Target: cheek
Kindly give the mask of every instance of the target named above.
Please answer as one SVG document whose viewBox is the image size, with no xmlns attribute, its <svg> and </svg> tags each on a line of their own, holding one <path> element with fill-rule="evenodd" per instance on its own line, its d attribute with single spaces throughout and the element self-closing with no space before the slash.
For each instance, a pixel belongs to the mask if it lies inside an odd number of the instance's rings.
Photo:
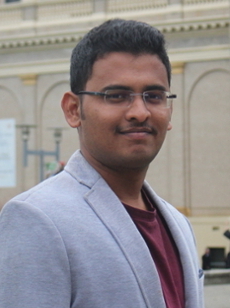
<svg viewBox="0 0 230 308">
<path fill-rule="evenodd" d="M 158 128 L 158 130 L 163 132 L 164 131 L 170 130 L 172 127 L 170 120 L 171 120 L 171 114 L 168 110 L 164 110 L 161 112 L 156 113 L 158 114 L 153 113 L 152 117 L 153 125 L 155 124 Z"/>
<path fill-rule="evenodd" d="M 109 138 L 109 136 L 111 133 L 113 125 L 112 124 L 111 113 L 107 115 L 98 108 L 94 108 L 89 110 L 85 109 L 84 108 L 84 112 L 85 120 L 82 121 L 81 126 L 81 137 L 89 142 L 95 143 L 95 142 L 99 143 L 103 143 L 104 140 Z"/>
<path fill-rule="evenodd" d="M 98 105 L 93 107 L 94 108 L 85 108 L 85 112 L 84 112 L 87 124 L 91 129 L 97 131 L 101 131 L 102 134 L 106 134 L 106 132 L 111 132 L 115 131 L 115 127 L 122 121 L 123 114 L 116 109 L 113 110 L 111 107 L 106 106 L 103 104 L 99 104 L 99 107 Z"/>
</svg>

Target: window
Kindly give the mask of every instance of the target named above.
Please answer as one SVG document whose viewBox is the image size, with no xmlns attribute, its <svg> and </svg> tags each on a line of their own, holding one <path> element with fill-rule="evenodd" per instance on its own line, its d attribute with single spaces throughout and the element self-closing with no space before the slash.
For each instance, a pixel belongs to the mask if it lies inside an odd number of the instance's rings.
<svg viewBox="0 0 230 308">
<path fill-rule="evenodd" d="M 21 1 L 19 0 L 5 0 L 5 3 L 16 2 Z"/>
</svg>

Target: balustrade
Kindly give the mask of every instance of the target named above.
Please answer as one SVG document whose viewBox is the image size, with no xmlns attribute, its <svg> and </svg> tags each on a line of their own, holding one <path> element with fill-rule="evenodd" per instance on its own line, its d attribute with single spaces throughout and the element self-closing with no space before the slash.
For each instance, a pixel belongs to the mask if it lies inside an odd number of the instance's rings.
<svg viewBox="0 0 230 308">
<path fill-rule="evenodd" d="M 146 0 L 142 1 L 138 0 L 108 0 L 107 3 L 107 11 L 108 13 L 113 12 L 130 11 L 137 10 L 154 9 L 152 8 L 164 7 L 168 5 L 170 1 L 166 0 Z"/>
<path fill-rule="evenodd" d="M 206 4 L 215 3 L 226 2 L 226 0 L 182 0 L 181 2 L 184 4 L 199 4 L 208 3 Z"/>
<path fill-rule="evenodd" d="M 93 13 L 93 1 L 91 0 L 87 1 L 83 0 L 76 0 L 74 1 L 67 1 L 51 2 L 47 2 L 44 4 L 38 6 L 37 15 L 38 20 L 45 20 L 49 19 L 49 20 L 69 18 L 71 17 L 89 15 Z"/>
<path fill-rule="evenodd" d="M 13 25 L 17 24 L 17 23 L 22 21 L 23 17 L 22 15 L 22 11 L 20 7 L 12 7 L 5 9 L 5 7 L 1 6 L 0 7 L 0 25 L 4 24 L 9 25 Z"/>
<path fill-rule="evenodd" d="M 50 21 L 59 19 L 59 20 L 84 16 L 89 16 L 98 11 L 98 6 L 103 13 L 112 14 L 122 12 L 130 12 L 140 10 L 156 9 L 161 8 L 169 8 L 176 4 L 181 6 L 181 10 L 187 6 L 192 7 L 195 3 L 196 5 L 203 4 L 207 4 L 207 6 L 214 3 L 217 4 L 226 4 L 226 8 L 230 4 L 230 0 L 141 0 L 143 1 L 137 0 L 71 0 L 67 1 L 61 0 L 43 0 L 27 1 L 18 1 L 20 2 L 0 4 L 0 24 L 10 28 L 16 24 L 20 25 L 22 23 L 31 20 L 38 22 L 41 21 Z M 28 10 L 33 10 L 33 14 L 28 15 Z"/>
</svg>

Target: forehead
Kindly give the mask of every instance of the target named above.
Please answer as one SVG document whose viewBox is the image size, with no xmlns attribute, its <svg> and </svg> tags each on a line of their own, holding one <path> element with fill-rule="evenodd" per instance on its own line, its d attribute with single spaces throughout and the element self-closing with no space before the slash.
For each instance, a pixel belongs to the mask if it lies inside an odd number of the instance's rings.
<svg viewBox="0 0 230 308">
<path fill-rule="evenodd" d="M 86 84 L 86 89 L 98 91 L 109 85 L 121 85 L 131 87 L 136 87 L 138 84 L 140 88 L 154 84 L 158 84 L 163 86 L 168 89 L 169 88 L 168 81 L 167 73 L 166 69 L 164 65 L 157 55 L 148 54 L 134 55 L 129 53 L 121 52 L 112 52 L 99 59 L 94 63 L 91 76 Z"/>
</svg>

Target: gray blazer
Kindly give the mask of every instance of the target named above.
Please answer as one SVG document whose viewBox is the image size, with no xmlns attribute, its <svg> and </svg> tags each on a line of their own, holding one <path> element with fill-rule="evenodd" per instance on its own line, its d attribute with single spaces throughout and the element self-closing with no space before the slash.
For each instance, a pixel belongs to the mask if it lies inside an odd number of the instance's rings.
<svg viewBox="0 0 230 308">
<path fill-rule="evenodd" d="M 166 308 L 158 275 L 154 262 L 144 241 L 130 217 L 117 197 L 97 172 L 88 164 L 78 150 L 70 159 L 63 172 L 41 183 L 28 191 L 21 194 L 10 201 L 4 207 L 0 216 L 0 308 L 6 308 L 147 308 Z M 184 273 L 186 300 L 185 308 L 203 308 L 203 278 L 199 269 L 194 237 L 187 219 L 168 203 L 158 197 L 145 182 L 145 187 L 156 203 L 168 225 L 179 251 Z"/>
</svg>

